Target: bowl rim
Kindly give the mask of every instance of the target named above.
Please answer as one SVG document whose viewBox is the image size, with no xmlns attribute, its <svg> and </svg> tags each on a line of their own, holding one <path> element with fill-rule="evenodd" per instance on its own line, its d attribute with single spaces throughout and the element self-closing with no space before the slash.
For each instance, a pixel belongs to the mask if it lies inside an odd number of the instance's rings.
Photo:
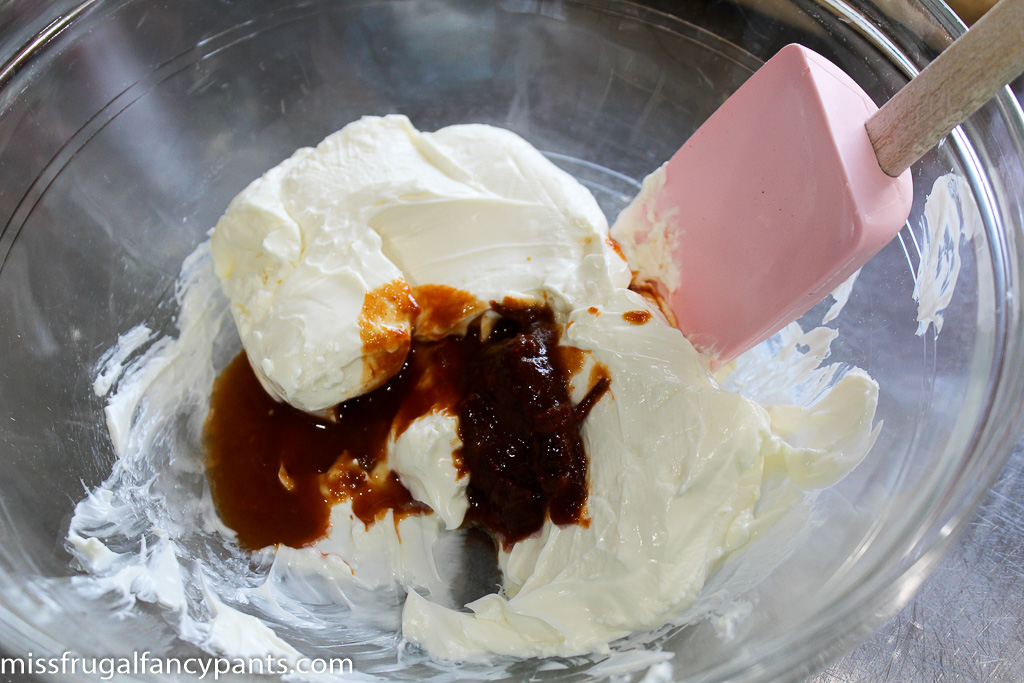
<svg viewBox="0 0 1024 683">
<path fill-rule="evenodd" d="M 1015 308 L 1007 308 L 1007 322 L 997 334 L 995 385 L 988 388 L 992 407 L 972 441 L 971 458 L 960 467 L 978 466 L 983 476 L 959 477 L 916 527 L 898 539 L 911 560 L 869 574 L 869 579 L 846 591 L 811 615 L 784 639 L 757 648 L 757 668 L 746 651 L 722 666 L 698 673 L 692 680 L 784 680 L 814 671 L 855 643 L 871 635 L 876 627 L 897 613 L 939 563 L 964 528 L 1010 456 L 1024 420 L 1024 405 L 1018 400 L 1024 393 L 1024 374 L 1008 370 L 1024 366 L 1024 317 L 1017 302 Z M 869 0 L 815 0 L 846 19 L 910 78 L 922 67 L 906 48 L 911 36 L 898 41 L 878 27 L 859 7 L 870 3 L 875 11 L 883 11 Z M 84 0 L 52 20 L 0 65 L 0 92 L 7 86 L 21 68 L 58 39 L 60 34 L 105 0 Z M 0 640 L 5 648 L 59 654 L 61 645 L 33 624 L 12 606 L 0 603 Z M 643 22 L 655 17 L 671 26 L 703 29 L 673 15 L 627 0 L 569 0 L 573 4 L 604 8 L 616 8 Z M 1020 157 L 1024 160 L 1024 111 L 1007 87 L 995 99 L 995 109 L 1004 120 Z M 952 40 L 967 28 L 941 0 L 920 0 L 920 5 Z M 0 571 L 0 596 L 19 589 Z M 1024 263 L 1019 246 L 1010 266 Z M 1016 273 L 1010 273 L 1012 281 L 1019 283 Z M 805 665 L 795 669 L 792 664 L 803 661 Z M 827 616 L 818 623 L 816 614 Z M 1022 226 L 1007 226 L 1019 232 Z M 157 680 L 172 680 L 161 675 Z"/>
</svg>

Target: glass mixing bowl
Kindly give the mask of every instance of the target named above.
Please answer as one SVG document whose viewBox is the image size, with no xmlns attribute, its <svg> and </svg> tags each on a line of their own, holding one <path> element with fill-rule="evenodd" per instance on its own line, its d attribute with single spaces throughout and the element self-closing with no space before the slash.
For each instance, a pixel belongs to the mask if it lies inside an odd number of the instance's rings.
<svg viewBox="0 0 1024 683">
<path fill-rule="evenodd" d="M 104 400 L 91 389 L 100 356 L 137 322 L 161 333 L 174 333 L 174 284 L 183 260 L 203 239 L 235 192 L 286 156 L 365 114 L 405 113 L 422 131 L 467 121 L 512 128 L 589 186 L 612 219 L 638 189 L 638 181 L 665 160 L 710 113 L 766 59 L 788 42 L 802 42 L 838 63 L 881 103 L 963 29 L 938 1 L 751 0 L 664 3 L 675 16 L 631 3 L 606 0 L 426 0 L 353 2 L 298 0 L 90 0 L 82 3 L 25 1 L 0 4 L 0 349 L 0 642 L 13 656 L 106 655 L 142 650 L 165 656 L 202 654 L 180 639 L 162 610 L 141 602 L 130 619 L 113 619 L 104 595 L 88 599 L 71 589 L 77 575 L 63 541 L 74 504 L 108 476 L 116 462 L 103 421 Z M 754 609 L 726 641 L 707 622 L 668 630 L 650 647 L 669 654 L 672 676 L 683 681 L 786 680 L 814 670 L 892 615 L 919 585 L 997 472 L 1017 434 L 1024 390 L 1020 266 L 1024 261 L 1024 121 L 1008 91 L 991 102 L 913 168 L 917 197 L 906 229 L 863 272 L 841 317 L 832 359 L 861 366 L 880 382 L 883 429 L 866 462 L 818 501 L 823 521 L 769 579 L 745 596 Z M 962 247 L 959 281 L 938 335 L 932 327 L 919 337 L 912 293 L 925 226 L 924 199 L 936 177 L 951 172 L 962 178 L 959 204 L 977 203 L 982 228 Z M 414 680 L 438 673 L 427 663 L 405 666 L 392 637 L 375 650 L 338 643 L 309 643 L 314 652 L 351 655 L 357 672 Z M 645 663 L 614 669 L 579 659 L 514 665 L 503 676 L 539 680 L 588 680 L 613 674 L 639 678 Z M 469 666 L 464 678 L 496 677 L 493 671 Z M 821 321 L 822 307 L 807 315 L 811 325 Z"/>
</svg>

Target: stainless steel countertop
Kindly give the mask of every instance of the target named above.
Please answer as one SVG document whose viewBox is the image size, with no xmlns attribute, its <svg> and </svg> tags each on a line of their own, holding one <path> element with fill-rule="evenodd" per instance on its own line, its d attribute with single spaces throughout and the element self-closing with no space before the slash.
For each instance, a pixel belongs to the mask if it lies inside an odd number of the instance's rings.
<svg viewBox="0 0 1024 683">
<path fill-rule="evenodd" d="M 816 683 L 843 683 L 855 681 L 943 681 L 1024 682 L 1024 441 L 1020 442 L 961 537 L 933 575 L 927 579 L 913 600 L 869 640 L 810 680 Z"/>
</svg>

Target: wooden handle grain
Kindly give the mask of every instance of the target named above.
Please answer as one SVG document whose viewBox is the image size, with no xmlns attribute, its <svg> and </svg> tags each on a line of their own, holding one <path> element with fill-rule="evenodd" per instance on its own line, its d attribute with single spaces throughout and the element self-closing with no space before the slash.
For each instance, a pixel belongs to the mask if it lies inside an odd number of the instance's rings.
<svg viewBox="0 0 1024 683">
<path fill-rule="evenodd" d="M 1011 80 L 1024 71 L 1024 0 L 1001 0 L 972 27 L 954 42 L 866 122 L 866 128 L 882 170 L 896 178 L 932 148 L 957 125 L 965 120 Z"/>
</svg>

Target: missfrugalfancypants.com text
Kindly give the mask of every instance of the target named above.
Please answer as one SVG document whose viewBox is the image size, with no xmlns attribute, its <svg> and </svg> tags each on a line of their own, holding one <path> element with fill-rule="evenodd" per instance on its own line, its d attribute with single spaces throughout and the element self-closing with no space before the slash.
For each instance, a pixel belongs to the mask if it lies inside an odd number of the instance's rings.
<svg viewBox="0 0 1024 683">
<path fill-rule="evenodd" d="M 59 656 L 35 656 L 31 652 L 23 657 L 0 657 L 0 676 L 21 675 L 70 675 L 83 674 L 97 677 L 101 680 L 111 680 L 116 675 L 175 675 L 192 677 L 198 680 L 215 680 L 230 674 L 255 675 L 329 675 L 342 676 L 353 673 L 353 662 L 347 658 L 303 658 L 291 659 L 268 656 L 261 658 L 226 658 L 204 657 L 186 658 L 158 657 L 147 651 L 119 657 L 82 657 L 68 651 Z"/>
</svg>

